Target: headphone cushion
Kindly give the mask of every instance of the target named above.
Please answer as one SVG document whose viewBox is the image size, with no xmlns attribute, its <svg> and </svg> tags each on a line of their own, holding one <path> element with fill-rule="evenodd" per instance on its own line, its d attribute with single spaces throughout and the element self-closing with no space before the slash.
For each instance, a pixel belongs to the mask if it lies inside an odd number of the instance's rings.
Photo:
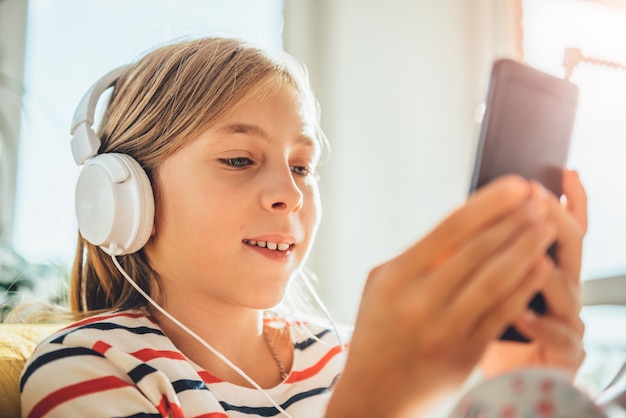
<svg viewBox="0 0 626 418">
<path fill-rule="evenodd" d="M 80 233 L 91 244 L 99 246 L 107 253 L 116 255 L 131 254 L 142 248 L 150 237 L 154 220 L 154 198 L 151 184 L 147 175 L 139 163 L 127 154 L 105 153 L 88 159 L 80 173 L 76 188 L 76 214 Z M 111 244 L 115 244 L 116 250 Z"/>
</svg>

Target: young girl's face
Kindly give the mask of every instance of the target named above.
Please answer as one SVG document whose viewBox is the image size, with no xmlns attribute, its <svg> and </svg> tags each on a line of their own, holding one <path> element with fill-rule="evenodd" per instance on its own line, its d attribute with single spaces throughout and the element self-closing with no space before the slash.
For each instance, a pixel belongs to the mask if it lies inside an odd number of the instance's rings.
<svg viewBox="0 0 626 418">
<path fill-rule="evenodd" d="M 294 88 L 285 83 L 263 99 L 244 104 L 165 160 L 159 167 L 159 186 L 154 233 L 145 249 L 152 265 L 159 274 L 167 305 L 181 302 L 216 307 L 224 304 L 259 309 L 271 308 L 282 299 L 287 281 L 301 265 L 309 252 L 321 215 L 318 189 L 314 173 L 320 150 Z"/>
</svg>

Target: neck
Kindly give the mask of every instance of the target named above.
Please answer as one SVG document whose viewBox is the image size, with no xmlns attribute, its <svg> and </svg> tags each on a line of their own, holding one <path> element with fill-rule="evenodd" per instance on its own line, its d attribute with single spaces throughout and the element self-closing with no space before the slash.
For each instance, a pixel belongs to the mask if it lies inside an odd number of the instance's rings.
<svg viewBox="0 0 626 418">
<path fill-rule="evenodd" d="M 227 307 L 223 306 L 217 307 L 215 303 L 195 304 L 193 300 L 180 300 L 172 304 L 163 303 L 162 308 L 208 343 L 223 354 L 233 356 L 252 340 L 256 340 L 262 335 L 263 311 L 238 307 Z M 173 341 L 182 343 L 181 349 L 185 348 L 188 344 L 196 340 L 175 323 L 155 309 L 152 310 L 153 315 L 166 333 Z"/>
<path fill-rule="evenodd" d="M 208 344 L 241 369 L 262 387 L 273 387 L 282 380 L 275 356 L 287 371 L 291 367 L 293 353 L 289 335 L 281 330 L 268 329 L 263 333 L 263 311 L 239 307 L 226 309 L 222 305 L 218 310 L 214 304 L 195 306 L 191 301 L 163 306 L 166 311 L 196 334 Z M 157 310 L 152 308 L 152 313 L 162 329 L 178 349 L 199 366 L 220 379 L 243 386 L 251 387 L 247 381 L 182 328 Z"/>
</svg>

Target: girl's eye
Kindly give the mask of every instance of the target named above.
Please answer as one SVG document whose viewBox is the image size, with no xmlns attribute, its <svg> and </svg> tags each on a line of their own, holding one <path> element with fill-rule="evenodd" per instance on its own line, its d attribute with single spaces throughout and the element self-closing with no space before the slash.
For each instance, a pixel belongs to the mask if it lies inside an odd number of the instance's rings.
<svg viewBox="0 0 626 418">
<path fill-rule="evenodd" d="M 297 175 L 304 177 L 310 174 L 311 172 L 311 170 L 306 166 L 291 166 L 291 171 Z"/>
<path fill-rule="evenodd" d="M 315 179 L 313 180 L 319 181 L 319 176 L 311 167 L 307 166 L 291 166 L 291 171 L 298 176 L 306 178 Z"/>
<path fill-rule="evenodd" d="M 219 159 L 220 163 L 230 168 L 236 169 L 240 169 L 255 164 L 252 160 L 246 157 L 237 157 L 233 158 L 225 158 Z"/>
</svg>

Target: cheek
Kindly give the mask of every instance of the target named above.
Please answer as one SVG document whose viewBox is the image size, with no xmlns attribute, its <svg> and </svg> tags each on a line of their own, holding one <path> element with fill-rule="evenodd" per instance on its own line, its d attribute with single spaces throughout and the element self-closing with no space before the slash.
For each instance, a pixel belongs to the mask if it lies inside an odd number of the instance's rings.
<svg viewBox="0 0 626 418">
<path fill-rule="evenodd" d="M 155 226 L 155 234 L 171 243 L 175 241 L 177 246 L 183 246 L 187 247 L 197 245 L 199 240 L 203 243 L 209 237 L 218 232 L 221 225 L 229 222 L 235 214 L 230 201 L 223 194 L 221 200 L 215 197 L 220 193 L 202 193 L 195 189 L 182 185 L 178 187 L 171 187 L 165 188 L 157 203 Z"/>
<path fill-rule="evenodd" d="M 226 191 L 222 192 L 201 195 L 197 194 L 185 197 L 186 202 L 180 206 L 179 210 L 178 223 L 185 226 L 186 234 L 206 241 L 210 239 L 217 240 L 221 240 L 226 238 L 225 234 L 232 233 L 237 229 L 241 228 L 247 218 L 246 206 L 242 204 L 241 200 L 238 195 L 234 196 Z"/>
<path fill-rule="evenodd" d="M 307 219 L 308 223 L 312 229 L 311 231 L 311 235 L 315 235 L 315 233 L 320 223 L 322 216 L 322 205 L 318 187 L 319 186 L 315 183 L 307 187 L 307 191 L 305 193 L 305 201 L 311 202 L 306 209 L 308 213 L 307 214 Z"/>
</svg>

